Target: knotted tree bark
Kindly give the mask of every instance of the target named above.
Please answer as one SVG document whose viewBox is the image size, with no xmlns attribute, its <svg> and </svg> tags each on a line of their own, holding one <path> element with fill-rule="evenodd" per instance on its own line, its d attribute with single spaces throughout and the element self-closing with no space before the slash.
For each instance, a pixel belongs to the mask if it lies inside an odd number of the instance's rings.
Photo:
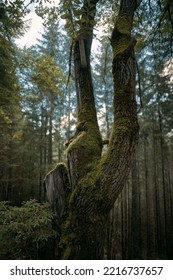
<svg viewBox="0 0 173 280">
<path fill-rule="evenodd" d="M 138 138 L 138 129 L 137 112 L 135 96 L 135 86 L 136 64 L 134 52 L 134 47 L 136 43 L 136 39 L 131 35 L 134 13 L 139 4 L 134 0 L 122 0 L 118 16 L 112 33 L 111 42 L 113 53 L 113 61 L 112 70 L 114 82 L 114 122 L 110 139 L 106 155 L 101 156 L 103 144 L 98 124 L 95 105 L 90 62 L 91 47 L 93 35 L 93 20 L 95 16 L 97 1 L 91 0 L 89 1 L 85 0 L 83 6 L 83 24 L 81 24 L 79 32 L 74 45 L 74 57 L 76 88 L 78 104 L 78 121 L 74 137 L 69 141 L 67 151 L 68 166 L 60 164 L 52 172 L 48 174 L 45 181 L 49 196 L 52 191 L 56 192 L 56 201 L 50 200 L 56 213 L 56 222 L 58 225 L 60 237 L 59 244 L 59 257 L 63 259 L 103 259 L 104 251 L 104 244 L 106 232 L 106 224 L 110 210 L 126 182 L 133 159 Z M 53 177 L 59 178 L 57 182 L 53 181 Z"/>
</svg>

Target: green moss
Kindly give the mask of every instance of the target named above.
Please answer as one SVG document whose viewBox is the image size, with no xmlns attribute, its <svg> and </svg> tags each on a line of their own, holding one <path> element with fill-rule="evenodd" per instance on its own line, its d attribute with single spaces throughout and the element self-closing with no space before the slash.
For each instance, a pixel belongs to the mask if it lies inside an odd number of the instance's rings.
<svg viewBox="0 0 173 280">
<path fill-rule="evenodd" d="M 83 150 L 87 150 L 85 151 L 87 152 L 82 155 L 85 157 L 86 153 L 88 157 L 91 153 L 91 157 L 93 154 L 93 156 L 100 157 L 101 151 L 101 145 L 98 144 L 98 143 L 94 137 L 94 135 L 88 131 L 87 132 L 83 131 L 84 132 L 79 133 L 77 137 L 71 142 L 67 150 L 67 154 L 68 153 L 73 149 L 77 149 L 81 148 Z"/>
<path fill-rule="evenodd" d="M 130 17 L 126 14 L 121 14 L 123 15 L 119 16 L 118 20 L 116 24 L 116 25 L 118 29 L 119 33 L 130 36 L 131 35 L 132 21 Z"/>
<path fill-rule="evenodd" d="M 61 173 L 61 171 L 62 171 L 66 173 L 68 173 L 66 164 L 62 162 L 61 162 L 57 164 L 56 165 L 56 166 L 45 175 L 44 182 L 46 180 L 47 176 L 48 176 L 56 170 L 54 169 L 59 169 Z"/>
<path fill-rule="evenodd" d="M 68 217 L 64 223 L 62 225 L 62 231 L 60 243 L 60 246 L 63 253 L 62 259 L 73 259 L 73 257 L 76 253 L 77 255 L 77 244 L 79 244 L 80 237 L 80 233 L 79 228 L 76 224 L 77 220 L 75 214 L 71 212 L 70 213 Z"/>
<path fill-rule="evenodd" d="M 61 163 L 57 163 L 55 167 L 56 170 L 58 168 L 60 170 L 67 170 L 67 167 L 65 163 L 63 162 L 59 162 Z"/>
<path fill-rule="evenodd" d="M 123 53 L 128 47 L 131 40 L 131 27 L 132 23 L 130 18 L 125 14 L 121 14 L 123 15 L 119 16 L 118 20 L 115 26 L 116 26 L 112 34 L 112 39 L 111 43 L 113 48 L 113 58 L 114 58 L 118 55 Z"/>
<path fill-rule="evenodd" d="M 116 40 L 114 43 L 115 47 L 113 47 L 113 56 L 114 58 L 118 55 L 123 53 L 128 47 L 130 40 L 131 37 L 127 35 L 123 35 L 120 39 L 119 37 L 118 43 Z"/>
<path fill-rule="evenodd" d="M 81 122 L 77 127 L 77 135 L 69 145 L 67 150 L 67 154 L 74 153 L 76 157 L 75 166 L 76 170 L 78 170 L 79 176 L 79 180 L 84 176 L 86 176 L 89 172 L 93 170 L 94 167 L 100 159 L 102 150 L 102 141 L 100 133 L 98 128 L 97 125 L 93 124 L 92 121 L 85 121 L 84 124 L 84 128 L 83 126 L 84 131 L 82 131 L 78 128 L 81 126 Z"/>
</svg>

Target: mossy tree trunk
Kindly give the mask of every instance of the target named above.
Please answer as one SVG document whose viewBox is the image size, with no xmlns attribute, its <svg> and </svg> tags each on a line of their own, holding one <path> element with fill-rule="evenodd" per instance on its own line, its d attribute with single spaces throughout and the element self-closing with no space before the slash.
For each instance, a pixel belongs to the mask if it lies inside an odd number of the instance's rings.
<svg viewBox="0 0 173 280">
<path fill-rule="evenodd" d="M 78 121 L 75 136 L 69 141 L 67 150 L 69 179 L 70 183 L 71 193 L 67 198 L 63 198 L 67 211 L 61 223 L 61 234 L 59 246 L 61 249 L 61 259 L 102 259 L 104 252 L 104 245 L 108 215 L 124 185 L 128 176 L 137 143 L 138 133 L 138 126 L 135 96 L 135 75 L 136 65 L 134 53 L 135 39 L 131 34 L 134 13 L 138 5 L 136 1 L 128 0 L 122 0 L 117 20 L 112 33 L 111 42 L 113 53 L 114 102 L 114 122 L 111 136 L 106 155 L 101 156 L 102 150 L 102 140 L 98 124 L 96 113 L 92 81 L 90 62 L 90 56 L 93 33 L 93 20 L 95 16 L 97 1 L 91 0 L 89 1 L 85 0 L 83 7 L 83 21 L 77 38 L 74 45 L 74 58 L 78 104 Z M 54 172 L 59 172 L 57 167 Z M 52 172 L 48 176 L 46 180 L 51 176 Z M 48 183 L 47 188 L 51 189 Z M 53 184 L 55 189 L 58 187 Z"/>
</svg>

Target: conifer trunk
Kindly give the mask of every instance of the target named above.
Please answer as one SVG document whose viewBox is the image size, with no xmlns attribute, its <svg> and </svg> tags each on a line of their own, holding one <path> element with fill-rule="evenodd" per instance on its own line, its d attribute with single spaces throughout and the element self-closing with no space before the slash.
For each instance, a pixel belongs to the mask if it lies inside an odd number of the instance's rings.
<svg viewBox="0 0 173 280">
<path fill-rule="evenodd" d="M 138 135 L 138 127 L 135 96 L 135 77 L 136 63 L 134 53 L 134 48 L 136 41 L 131 34 L 134 13 L 137 7 L 137 1 L 126 1 L 122 0 L 118 17 L 113 30 L 111 41 L 113 52 L 114 103 L 114 124 L 106 155 L 101 158 L 102 146 L 102 140 L 98 124 L 95 105 L 90 64 L 90 56 L 93 33 L 93 21 L 96 11 L 96 5 L 98 1 L 90 0 L 90 1 L 85 0 L 83 7 L 83 21 L 77 38 L 74 45 L 74 58 L 78 104 L 78 121 L 74 137 L 69 141 L 67 151 L 69 179 L 71 187 L 71 194 L 68 199 L 64 203 L 68 203 L 68 211 L 67 218 L 62 222 L 60 244 L 62 259 L 103 259 L 106 230 L 106 223 L 109 213 L 124 185 L 128 176 L 135 151 Z M 52 176 L 52 172 L 47 176 Z"/>
</svg>

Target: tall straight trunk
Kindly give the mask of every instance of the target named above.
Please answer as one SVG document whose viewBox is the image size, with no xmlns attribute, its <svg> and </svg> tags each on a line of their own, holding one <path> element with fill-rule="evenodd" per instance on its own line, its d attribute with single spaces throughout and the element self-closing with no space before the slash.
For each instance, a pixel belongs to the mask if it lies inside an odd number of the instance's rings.
<svg viewBox="0 0 173 280">
<path fill-rule="evenodd" d="M 53 94 L 50 90 L 49 95 L 50 93 L 50 103 L 49 107 L 50 105 L 49 121 L 49 126 L 48 130 L 49 134 L 48 139 L 48 165 L 51 166 L 53 161 L 53 123 L 54 107 L 54 99 Z"/>
<path fill-rule="evenodd" d="M 40 160 L 39 175 L 39 186 L 38 199 L 40 203 L 42 199 L 42 195 L 43 181 L 43 174 L 42 170 L 43 164 L 43 144 L 42 146 L 43 140 L 43 117 L 44 119 L 43 115 L 43 111 L 41 114 L 41 124 L 40 139 Z"/>
<path fill-rule="evenodd" d="M 12 141 L 9 146 L 10 147 L 9 151 L 10 151 L 8 155 L 8 166 L 7 177 L 6 181 L 7 179 L 6 188 L 6 200 L 8 201 L 12 201 L 13 199 L 12 181 L 12 153 L 11 155 L 12 147 Z"/>
<path fill-rule="evenodd" d="M 166 205 L 166 189 L 164 173 L 164 160 L 163 149 L 162 120 L 160 104 L 160 97 L 158 93 L 157 98 L 157 107 L 158 121 L 157 140 L 158 138 L 157 145 L 158 154 L 157 152 L 158 180 L 157 182 L 158 186 L 158 204 L 160 217 L 159 224 L 159 245 L 158 249 L 160 258 L 162 259 L 166 258 L 167 254 L 167 230 L 166 226 L 167 222 Z"/>
<path fill-rule="evenodd" d="M 47 164 L 47 145 L 46 141 L 47 133 L 47 122 L 48 124 L 47 112 L 45 112 L 45 110 L 43 106 L 41 108 L 41 119 L 40 136 L 40 157 L 39 162 L 40 160 L 39 177 L 39 184 L 38 195 L 38 199 L 41 203 L 42 199 L 45 201 L 45 192 L 43 192 L 44 180 L 44 175 L 47 170 L 46 168 Z"/>
<path fill-rule="evenodd" d="M 169 186 L 169 179 L 167 160 L 167 153 L 165 147 L 163 135 L 163 123 L 159 101 L 158 99 L 158 107 L 159 127 L 159 138 L 160 142 L 161 158 L 161 163 L 163 191 L 163 204 L 164 216 L 164 220 L 163 224 L 165 225 L 165 251 L 165 258 L 171 259 L 173 255 L 172 251 L 173 249 L 173 243 L 171 242 L 172 238 L 172 227 L 173 223 L 172 222 L 171 203 L 170 198 L 171 194 Z"/>
<path fill-rule="evenodd" d="M 147 159 L 147 147 L 148 143 L 147 138 L 144 134 L 144 140 L 143 138 L 144 144 L 144 163 L 145 181 L 145 187 L 146 203 L 146 231 L 147 249 L 146 253 L 147 255 L 147 259 L 150 254 L 149 252 L 151 248 L 150 239 L 150 221 L 149 223 L 150 216 L 149 218 L 150 213 L 149 208 L 151 207 L 149 203 L 149 185 L 148 180 L 149 182 Z"/>
<path fill-rule="evenodd" d="M 160 234 L 159 230 L 160 226 L 160 216 L 159 199 L 159 192 L 157 184 L 157 172 L 158 174 L 157 166 L 156 149 L 156 140 L 155 129 L 154 127 L 155 121 L 153 117 L 152 137 L 153 147 L 153 172 L 154 190 L 154 194 L 155 216 L 155 224 L 156 248 L 155 255 L 158 256 L 159 254 L 158 247 L 159 249 L 160 239 Z"/>
<path fill-rule="evenodd" d="M 131 178 L 132 182 L 132 218 L 131 223 L 132 231 L 131 235 L 132 239 L 132 250 L 131 255 L 132 259 L 140 259 L 141 257 L 141 230 L 140 225 L 141 227 L 140 220 L 140 196 L 139 183 L 137 171 L 137 161 L 136 159 L 133 165 Z"/>
<path fill-rule="evenodd" d="M 135 83 L 136 63 L 134 53 L 135 39 L 131 34 L 134 13 L 137 7 L 137 1 L 121 1 L 119 14 L 112 33 L 111 42 L 113 53 L 114 102 L 114 122 L 107 153 L 104 157 L 101 157 L 102 147 L 102 140 L 99 129 L 96 112 L 90 63 L 90 57 L 93 32 L 93 22 L 96 11 L 96 5 L 99 0 L 84 0 L 82 21 L 79 32 L 74 44 L 74 60 L 78 101 L 78 121 L 74 137 L 69 141 L 67 151 L 69 179 L 71 188 L 71 195 L 66 199 L 62 199 L 64 202 L 64 209 L 67 209 L 66 216 L 61 225 L 61 232 L 60 245 L 62 252 L 61 258 L 66 259 L 103 259 L 106 229 L 106 225 L 109 213 L 125 184 L 128 177 L 134 155 L 138 137 L 138 126 L 135 93 Z M 46 185 L 49 192 L 53 181 L 49 179 L 53 176 L 54 172 L 59 173 L 58 166 L 55 171 L 48 175 L 46 179 Z M 63 179 L 63 173 L 61 169 L 61 175 Z M 62 183 L 61 188 L 65 187 Z"/>
<path fill-rule="evenodd" d="M 67 132 L 66 131 L 67 135 L 67 139 L 69 139 L 71 135 L 70 136 L 71 128 L 71 107 L 72 103 L 71 105 L 72 101 L 71 103 L 70 88 L 68 91 L 68 110 L 67 108 L 68 112 L 67 110 L 68 121 Z"/>
<path fill-rule="evenodd" d="M 121 197 L 122 213 L 122 245 L 122 249 L 123 259 L 128 259 L 128 209 L 128 182 L 125 187 L 121 193 Z"/>
<path fill-rule="evenodd" d="M 53 157 L 53 149 L 52 151 L 53 146 L 52 148 L 53 143 L 52 139 L 53 135 L 52 133 L 53 129 L 52 121 L 54 120 L 52 118 L 53 112 L 50 113 L 49 122 L 49 129 L 48 144 L 48 165 L 52 166 L 50 165 L 52 165 Z"/>
</svg>

